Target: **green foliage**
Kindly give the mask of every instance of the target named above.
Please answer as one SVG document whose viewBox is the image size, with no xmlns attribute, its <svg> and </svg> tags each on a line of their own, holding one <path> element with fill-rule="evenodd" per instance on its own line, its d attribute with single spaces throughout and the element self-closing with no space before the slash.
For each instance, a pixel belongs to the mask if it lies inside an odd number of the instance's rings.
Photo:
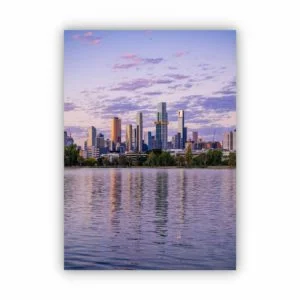
<svg viewBox="0 0 300 300">
<path fill-rule="evenodd" d="M 188 148 L 186 149 L 185 158 L 186 163 L 187 167 L 191 167 L 192 163 L 192 158 L 193 160 L 191 146 L 192 145 L 188 145 Z"/>
<path fill-rule="evenodd" d="M 146 161 L 145 164 L 147 166 L 148 166 L 152 167 L 157 165 L 158 163 L 158 156 L 159 155 L 155 154 L 155 152 L 151 152 L 148 156 Z"/>
<path fill-rule="evenodd" d="M 79 152 L 79 151 L 76 144 L 72 144 L 74 145 L 66 146 L 64 148 L 64 165 L 67 166 L 74 166 L 78 164 Z"/>
<path fill-rule="evenodd" d="M 236 154 L 235 152 L 231 152 L 229 155 L 228 165 L 231 167 L 236 167 Z"/>
<path fill-rule="evenodd" d="M 180 156 L 176 156 L 175 160 L 176 166 L 180 167 L 184 167 L 185 165 L 185 159 L 184 157 L 179 155 Z"/>
<path fill-rule="evenodd" d="M 207 155 L 207 165 L 214 166 L 221 165 L 222 163 L 222 151 L 220 150 L 209 150 L 206 155 Z"/>
<path fill-rule="evenodd" d="M 85 165 L 88 166 L 96 166 L 97 164 L 97 160 L 94 158 L 87 158 L 85 161 Z"/>
</svg>

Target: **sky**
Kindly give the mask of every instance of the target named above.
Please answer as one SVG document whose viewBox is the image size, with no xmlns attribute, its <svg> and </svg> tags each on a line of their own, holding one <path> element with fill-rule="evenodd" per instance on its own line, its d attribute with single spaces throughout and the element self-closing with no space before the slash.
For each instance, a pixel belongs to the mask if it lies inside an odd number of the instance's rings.
<svg viewBox="0 0 300 300">
<path fill-rule="evenodd" d="M 197 131 L 200 137 L 207 141 L 213 139 L 222 141 L 224 132 L 236 128 L 236 33 L 232 30 L 166 30 L 127 30 L 121 31 L 111 30 L 103 31 L 93 30 L 77 31 L 69 30 L 64 32 L 64 126 L 68 133 L 70 132 L 76 144 L 82 146 L 87 138 L 87 127 L 93 126 L 107 138 L 110 138 L 111 119 L 116 116 L 122 119 L 122 140 L 125 140 L 125 128 L 128 123 L 136 126 L 136 112 L 143 112 L 144 131 L 151 131 L 155 136 L 155 125 L 157 106 L 158 102 L 166 102 L 169 122 L 168 129 L 169 141 L 177 132 L 178 125 L 177 118 L 177 111 L 181 109 L 185 110 L 185 125 L 188 129 L 188 138 L 192 136 L 192 131 Z"/>
</svg>

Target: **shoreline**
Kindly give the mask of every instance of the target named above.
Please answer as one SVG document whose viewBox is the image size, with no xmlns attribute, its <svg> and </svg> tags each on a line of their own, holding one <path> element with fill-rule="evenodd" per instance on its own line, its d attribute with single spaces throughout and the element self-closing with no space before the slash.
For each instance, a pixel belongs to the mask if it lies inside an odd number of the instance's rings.
<svg viewBox="0 0 300 300">
<path fill-rule="evenodd" d="M 236 169 L 236 167 L 224 166 L 216 166 L 198 167 L 188 167 L 168 166 L 157 166 L 153 167 L 145 166 L 133 166 L 129 167 L 123 166 L 125 167 L 106 166 L 108 167 L 100 166 L 64 166 L 64 168 L 83 168 L 102 169 L 147 169 L 203 169 L 201 170 L 208 169 L 214 170 L 219 169 Z"/>
</svg>

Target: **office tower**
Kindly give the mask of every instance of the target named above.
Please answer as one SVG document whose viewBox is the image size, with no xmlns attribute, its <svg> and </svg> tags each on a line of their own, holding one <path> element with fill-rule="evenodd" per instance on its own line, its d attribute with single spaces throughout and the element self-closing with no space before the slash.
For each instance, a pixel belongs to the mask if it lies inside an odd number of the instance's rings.
<svg viewBox="0 0 300 300">
<path fill-rule="evenodd" d="M 143 117 L 141 112 L 139 112 L 138 111 L 136 120 L 137 124 L 137 152 L 142 152 L 143 138 Z"/>
<path fill-rule="evenodd" d="M 104 144 L 104 135 L 100 133 L 99 133 L 96 138 L 96 147 L 100 149 L 100 148 L 104 148 L 105 147 Z"/>
<path fill-rule="evenodd" d="M 88 132 L 87 147 L 95 146 L 96 140 L 96 128 L 93 126 L 92 126 L 88 128 Z"/>
<path fill-rule="evenodd" d="M 175 149 L 179 149 L 183 148 L 181 146 L 182 141 L 180 132 L 179 132 L 175 135 L 174 140 L 174 147 Z"/>
<path fill-rule="evenodd" d="M 121 119 L 117 118 L 119 117 L 115 117 L 112 119 L 111 136 L 111 141 L 115 143 L 114 144 L 122 142 L 121 141 Z"/>
<path fill-rule="evenodd" d="M 192 132 L 192 139 L 194 142 L 195 143 L 199 142 L 198 141 L 198 132 Z"/>
<path fill-rule="evenodd" d="M 137 130 L 135 127 L 133 130 L 133 150 L 136 151 L 137 151 Z"/>
<path fill-rule="evenodd" d="M 64 131 L 64 146 L 68 145 L 67 144 L 67 140 L 68 136 L 67 135 L 67 131 Z"/>
<path fill-rule="evenodd" d="M 156 126 L 156 147 L 159 149 L 163 149 L 163 150 L 167 149 L 168 128 L 168 115 L 166 109 L 166 102 L 162 102 L 158 104 L 157 121 L 155 122 Z"/>
<path fill-rule="evenodd" d="M 148 151 L 151 150 L 152 150 L 152 138 L 151 131 L 147 131 L 149 132 L 145 132 L 144 135 L 144 142 L 147 146 L 148 147 Z"/>
<path fill-rule="evenodd" d="M 236 128 L 233 132 L 233 135 L 232 148 L 233 151 L 236 151 Z"/>
<path fill-rule="evenodd" d="M 132 149 L 132 126 L 133 125 L 130 124 L 126 125 L 126 149 L 127 151 L 131 151 Z"/>
<path fill-rule="evenodd" d="M 179 110 L 178 113 L 178 133 L 180 133 L 181 138 L 180 147 L 178 147 L 182 149 L 185 148 L 185 143 L 187 139 L 187 129 L 185 126 L 184 128 L 185 118 L 184 110 Z"/>
<path fill-rule="evenodd" d="M 230 150 L 230 134 L 229 132 L 225 132 L 224 134 L 223 141 L 223 149 L 226 150 Z"/>
</svg>

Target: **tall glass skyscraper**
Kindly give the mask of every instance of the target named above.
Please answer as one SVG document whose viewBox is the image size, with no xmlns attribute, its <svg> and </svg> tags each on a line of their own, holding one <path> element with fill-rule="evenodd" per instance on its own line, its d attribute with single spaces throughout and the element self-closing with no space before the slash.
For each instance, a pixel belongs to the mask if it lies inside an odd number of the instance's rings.
<svg viewBox="0 0 300 300">
<path fill-rule="evenodd" d="M 132 137 L 132 126 L 133 125 L 129 124 L 127 125 L 126 126 L 126 149 L 127 151 L 131 151 L 132 149 L 132 142 L 133 144 Z"/>
<path fill-rule="evenodd" d="M 92 126 L 88 128 L 88 134 L 87 145 L 88 147 L 95 146 L 96 140 L 96 128 L 93 126 Z"/>
<path fill-rule="evenodd" d="M 156 126 L 156 148 L 165 150 L 166 148 L 167 150 L 168 129 L 168 115 L 166 109 L 166 102 L 162 102 L 158 104 L 157 121 L 155 122 Z"/>
<path fill-rule="evenodd" d="M 141 112 L 138 112 L 137 115 L 137 120 L 136 118 L 137 126 L 137 152 L 142 152 L 143 138 L 143 117 Z"/>
<path fill-rule="evenodd" d="M 187 129 L 188 128 L 184 127 L 185 118 L 184 117 L 184 110 L 179 110 L 178 113 L 178 133 L 180 133 L 180 147 L 181 149 L 185 148 L 185 143 L 187 139 Z"/>
</svg>

